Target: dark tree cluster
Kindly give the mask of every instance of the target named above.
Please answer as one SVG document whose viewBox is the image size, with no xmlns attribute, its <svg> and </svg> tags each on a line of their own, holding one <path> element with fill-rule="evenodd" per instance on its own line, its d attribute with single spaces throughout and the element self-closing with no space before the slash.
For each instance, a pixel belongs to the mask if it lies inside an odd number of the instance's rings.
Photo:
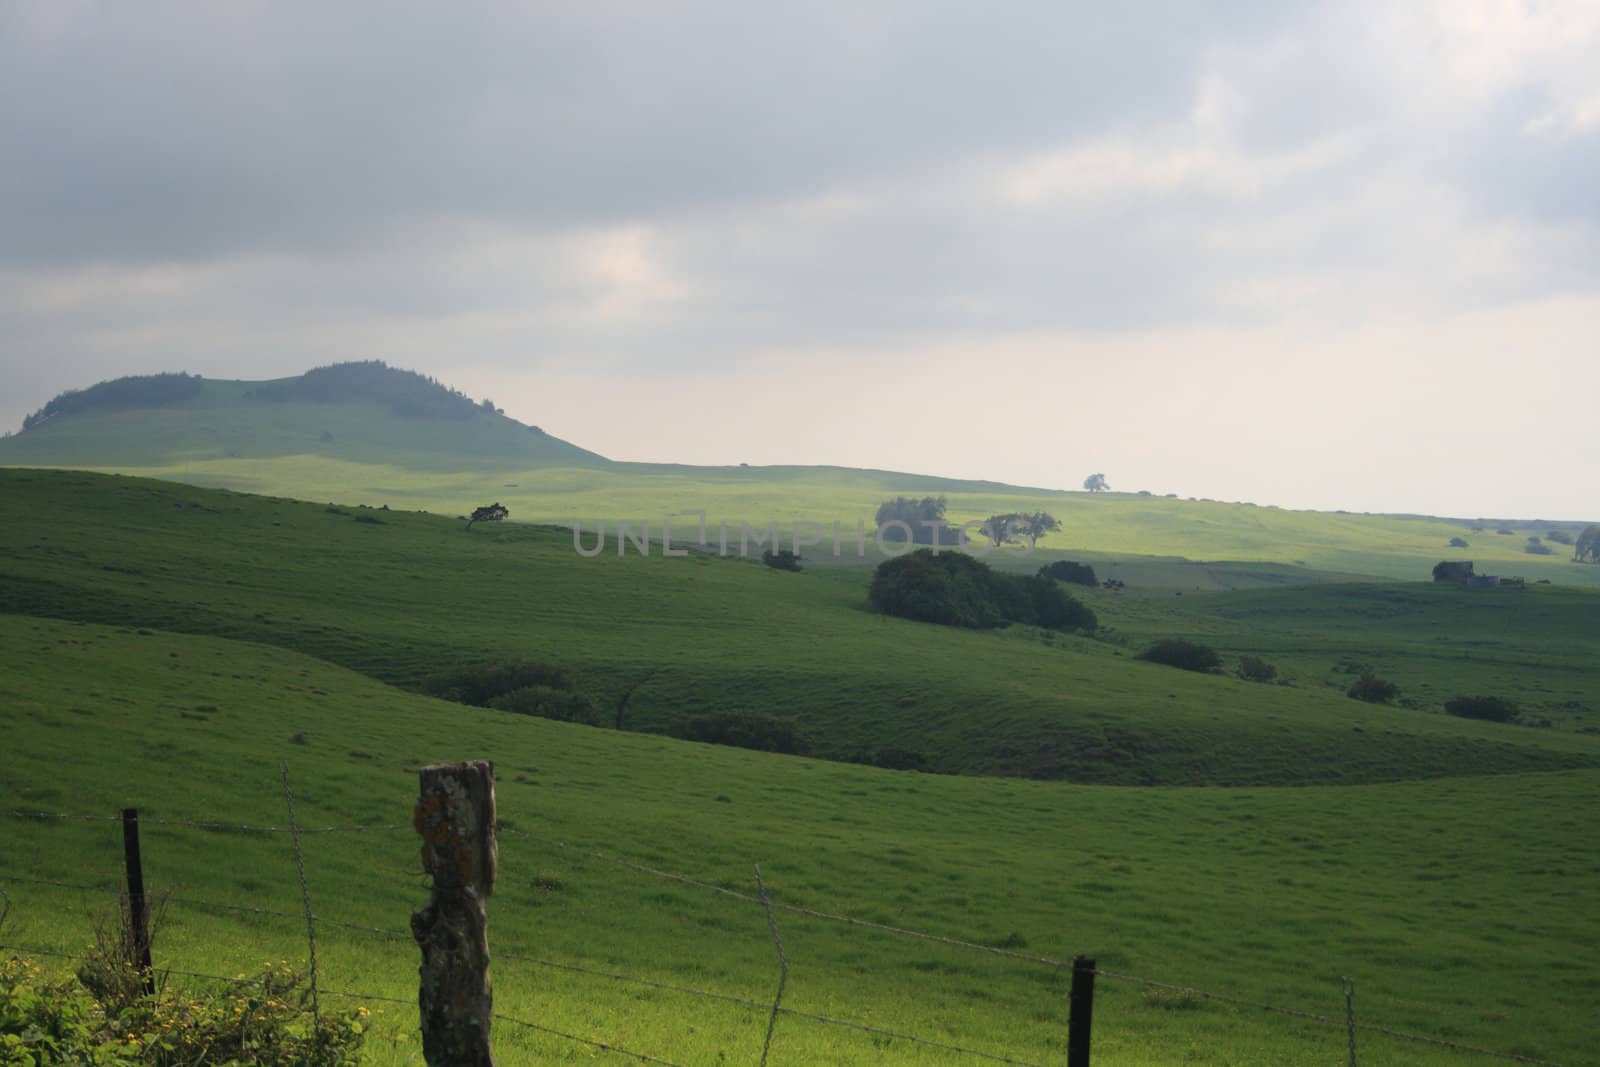
<svg viewBox="0 0 1600 1067">
<path fill-rule="evenodd" d="M 1042 566 L 1038 572 L 1040 576 L 1066 583 L 1094 587 L 1099 584 L 1092 566 L 1072 561 L 1061 560 Z"/>
<path fill-rule="evenodd" d="M 902 522 L 911 530 L 911 543 L 930 545 L 934 544 L 934 528 L 938 529 L 938 544 L 942 546 L 954 546 L 966 543 L 966 538 L 962 535 L 958 526 L 952 526 L 946 519 L 947 500 L 944 496 L 919 498 L 899 496 L 882 503 L 875 514 L 875 524 L 880 529 L 888 522 Z M 890 542 L 905 543 L 905 531 L 896 526 L 882 531 L 883 540 Z"/>
<path fill-rule="evenodd" d="M 680 739 L 786 754 L 799 754 L 806 750 L 806 743 L 792 722 L 756 712 L 741 711 L 703 714 L 690 717 L 680 722 L 672 731 Z"/>
<path fill-rule="evenodd" d="M 203 378 L 182 372 L 128 377 L 101 382 L 84 390 L 69 390 L 58 395 L 38 410 L 24 418 L 22 430 L 31 430 L 51 420 L 65 416 L 181 406 L 195 399 L 203 389 Z"/>
<path fill-rule="evenodd" d="M 1486 721 L 1508 723 L 1517 721 L 1521 715 L 1515 703 L 1503 698 L 1488 696 L 1461 696 L 1446 702 L 1445 710 L 1449 715 Z"/>
<path fill-rule="evenodd" d="M 295 378 L 264 383 L 252 390 L 250 396 L 256 399 L 277 402 L 326 403 L 374 402 L 385 405 L 396 415 L 407 417 L 436 417 L 465 419 L 476 415 L 497 413 L 491 402 L 476 403 L 461 392 L 416 372 L 390 367 L 380 359 L 336 364 L 313 369 Z"/>
<path fill-rule="evenodd" d="M 1136 658 L 1170 667 L 1201 673 L 1216 673 L 1221 667 L 1221 657 L 1216 651 L 1208 646 L 1182 638 L 1167 638 L 1158 641 L 1139 654 Z"/>
<path fill-rule="evenodd" d="M 1464 538 L 1457 536 L 1450 539 L 1448 546 L 1454 548 L 1465 548 L 1469 547 L 1469 543 Z"/>
<path fill-rule="evenodd" d="M 1057 582 L 1034 575 L 1013 575 L 996 571 L 980 560 L 959 552 L 934 553 L 928 549 L 920 549 L 878 565 L 869 590 L 869 604 L 875 611 L 919 621 L 979 629 L 1001 627 L 1015 622 L 1059 630 L 1093 630 L 1098 623 L 1093 611 L 1067 594 Z"/>
<path fill-rule="evenodd" d="M 1524 547 L 1524 552 L 1528 554 L 1539 555 L 1549 555 L 1554 552 L 1549 546 L 1543 543 L 1542 539 L 1538 536 L 1530 536 L 1527 541 Z"/>
<path fill-rule="evenodd" d="M 991 516 L 985 520 L 981 528 L 993 545 L 997 547 L 1007 543 L 1016 543 L 1022 539 L 1028 540 L 1030 548 L 1035 547 L 1039 539 L 1047 534 L 1061 530 L 1061 524 L 1054 516 L 1043 512 L 1029 513 L 1010 513 Z"/>
<path fill-rule="evenodd" d="M 563 721 L 596 725 L 599 721 L 598 712 L 590 699 L 576 690 L 573 678 L 566 669 L 553 664 L 517 659 L 459 668 L 430 677 L 422 686 L 429 695 L 459 703 Z"/>
</svg>

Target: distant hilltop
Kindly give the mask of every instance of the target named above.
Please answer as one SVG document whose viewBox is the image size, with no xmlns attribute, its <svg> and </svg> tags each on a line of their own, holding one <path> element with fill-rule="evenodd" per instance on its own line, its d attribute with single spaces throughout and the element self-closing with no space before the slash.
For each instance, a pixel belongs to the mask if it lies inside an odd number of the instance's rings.
<svg viewBox="0 0 1600 1067">
<path fill-rule="evenodd" d="M 211 379 L 184 372 L 128 376 L 61 393 L 25 418 L 20 432 L 0 439 L 0 465 L 112 468 L 188 466 L 209 461 L 309 456 L 365 464 L 391 464 L 415 469 L 468 470 L 491 466 L 591 466 L 608 464 L 607 459 L 509 417 L 488 398 L 479 401 L 426 375 L 370 360 L 321 366 L 294 377 L 262 381 Z"/>
<path fill-rule="evenodd" d="M 312 369 L 297 377 L 260 382 L 243 394 L 246 400 L 327 404 L 369 402 L 384 404 L 397 416 L 412 418 L 466 418 L 482 414 L 504 414 L 488 399 L 478 402 L 432 378 L 413 371 L 390 367 L 380 359 L 332 364 Z M 197 375 L 180 372 L 126 377 L 101 382 L 85 389 L 65 391 L 24 419 L 22 430 L 31 431 L 54 419 L 81 415 L 189 406 L 203 399 L 205 380 Z"/>
</svg>

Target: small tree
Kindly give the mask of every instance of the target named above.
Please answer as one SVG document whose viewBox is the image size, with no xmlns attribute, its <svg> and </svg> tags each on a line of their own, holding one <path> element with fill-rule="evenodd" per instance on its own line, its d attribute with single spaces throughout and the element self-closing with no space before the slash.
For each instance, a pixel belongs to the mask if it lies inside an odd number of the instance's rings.
<svg viewBox="0 0 1600 1067">
<path fill-rule="evenodd" d="M 1469 543 L 1463 538 L 1458 536 L 1450 538 L 1449 547 L 1456 548 L 1465 548 L 1469 547 Z"/>
<path fill-rule="evenodd" d="M 1277 670 L 1275 666 L 1259 657 L 1251 655 L 1240 656 L 1238 671 L 1238 676 L 1242 679 L 1250 681 L 1264 683 L 1269 682 L 1277 677 Z"/>
<path fill-rule="evenodd" d="M 1399 686 L 1370 673 L 1361 675 L 1348 691 L 1347 696 L 1372 704 L 1386 704 L 1391 702 L 1398 696 Z"/>
<path fill-rule="evenodd" d="M 1524 548 L 1525 553 L 1537 555 L 1550 555 L 1553 551 L 1549 546 L 1543 543 L 1540 537 L 1536 536 L 1530 536 L 1527 541 Z"/>
<path fill-rule="evenodd" d="M 1059 531 L 1061 527 L 1060 521 L 1048 513 L 1036 512 L 1015 517 L 1019 520 L 1019 530 L 1028 540 L 1030 549 L 1036 547 L 1037 541 L 1047 534 Z"/>
<path fill-rule="evenodd" d="M 1575 545 L 1573 559 L 1576 562 L 1600 563 L 1600 525 L 1592 525 L 1587 527 L 1579 537 Z"/>
<path fill-rule="evenodd" d="M 1091 492 L 1108 491 L 1110 487 L 1103 473 L 1095 473 L 1086 478 L 1083 483 L 1083 488 Z"/>
<path fill-rule="evenodd" d="M 495 522 L 502 521 L 507 518 L 509 513 L 507 508 L 497 502 L 493 504 L 476 508 L 468 520 L 466 529 L 470 531 L 471 526 L 477 522 Z"/>
<path fill-rule="evenodd" d="M 995 547 L 1005 544 L 1017 543 L 1027 517 L 1017 513 L 1008 513 L 1000 515 L 994 515 L 985 520 L 980 529 Z"/>
<path fill-rule="evenodd" d="M 763 551 L 762 558 L 766 565 L 775 569 L 797 572 L 801 570 L 801 558 L 789 549 L 781 549 L 776 552 L 769 549 Z"/>
</svg>

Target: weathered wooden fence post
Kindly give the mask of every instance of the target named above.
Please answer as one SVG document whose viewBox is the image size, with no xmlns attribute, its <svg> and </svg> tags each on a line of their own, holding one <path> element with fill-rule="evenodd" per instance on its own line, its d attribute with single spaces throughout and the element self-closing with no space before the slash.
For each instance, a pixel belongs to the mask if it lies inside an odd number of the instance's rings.
<svg viewBox="0 0 1600 1067">
<path fill-rule="evenodd" d="M 133 958 L 128 962 L 137 967 L 141 973 L 146 994 L 153 995 L 155 988 L 148 924 L 149 912 L 143 878 L 138 816 L 138 808 L 124 808 L 122 814 L 128 901 L 129 944 Z"/>
<path fill-rule="evenodd" d="M 1074 959 L 1069 1000 L 1068 1067 L 1090 1067 L 1091 1031 L 1095 971 L 1095 959 L 1079 956 Z"/>
<path fill-rule="evenodd" d="M 492 1004 L 485 902 L 492 891 L 497 861 L 493 764 L 487 760 L 425 767 L 419 772 L 420 793 L 412 821 L 422 838 L 421 860 L 433 883 L 431 903 L 411 916 L 412 932 L 421 949 L 419 1000 L 424 1058 L 429 1067 L 493 1067 L 490 1040 Z"/>
</svg>

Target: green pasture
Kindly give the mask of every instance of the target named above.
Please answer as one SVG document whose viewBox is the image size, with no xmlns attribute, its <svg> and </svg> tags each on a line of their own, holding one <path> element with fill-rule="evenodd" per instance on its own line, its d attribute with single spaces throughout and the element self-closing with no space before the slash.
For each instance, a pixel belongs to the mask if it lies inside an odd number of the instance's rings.
<svg viewBox="0 0 1600 1067">
<path fill-rule="evenodd" d="M 282 833 L 187 827 L 164 819 L 283 826 L 279 764 L 287 762 L 302 826 L 371 826 L 370 832 L 304 835 L 311 902 L 318 916 L 397 932 L 396 940 L 320 922 L 317 946 L 325 1004 L 350 990 L 382 1013 L 371 1044 L 374 1064 L 419 1064 L 409 1006 L 415 987 L 416 950 L 403 939 L 409 913 L 427 898 L 407 826 L 418 765 L 471 756 L 496 760 L 502 832 L 500 876 L 490 907 L 497 1011 L 567 1033 L 688 1064 L 755 1062 L 766 1010 L 575 972 L 575 966 L 765 1003 L 777 985 L 776 957 L 759 907 L 598 859 L 612 856 L 750 893 L 757 862 L 776 901 L 1060 959 L 1088 953 L 1102 968 L 1330 1017 L 1330 1025 L 1102 978 L 1095 1025 L 1097 1064 L 1343 1064 L 1341 975 L 1353 978 L 1361 1022 L 1566 1063 L 1586 1062 L 1599 980 L 1600 919 L 1589 888 L 1600 869 L 1589 814 L 1600 800 L 1600 772 L 1589 769 L 1336 787 L 1131 789 L 895 772 L 712 747 L 470 709 L 418 697 L 281 646 L 156 630 L 0 614 L 0 721 L 10 746 L 0 783 L 1 881 L 12 905 L 0 942 L 74 955 L 109 895 L 38 884 L 38 879 L 111 890 L 120 878 L 120 832 L 116 822 L 17 818 L 15 811 L 110 816 L 126 804 L 142 808 L 147 880 L 172 898 L 154 949 L 159 966 L 225 976 L 306 954 L 291 843 Z M 779 911 L 791 1008 L 1042 1064 L 1063 1062 L 1066 976 L 1056 969 Z M 786 1015 L 777 1022 L 773 1064 L 976 1062 L 908 1042 Z M 501 1062 L 625 1062 L 624 1058 L 499 1022 L 495 1035 Z M 1466 1065 L 1496 1062 L 1361 1032 L 1362 1062 Z"/>
<path fill-rule="evenodd" d="M 1295 686 L 1269 686 L 1176 671 L 1134 660 L 1148 633 L 1211 626 L 1204 615 L 1174 609 L 1181 599 L 1083 590 L 1106 631 L 1099 639 L 1020 628 L 981 634 L 888 618 L 866 610 L 866 567 L 782 573 L 752 561 L 711 557 L 578 556 L 568 532 L 502 523 L 475 528 L 427 514 L 316 505 L 94 474 L 0 471 L 0 611 L 243 639 L 300 651 L 413 691 L 439 671 L 496 658 L 523 657 L 566 665 L 612 725 L 625 692 L 624 729 L 663 733 L 696 713 L 750 711 L 793 719 L 817 755 L 846 760 L 889 748 L 919 753 L 933 770 L 1124 784 L 1335 784 L 1593 766 L 1600 762 L 1600 739 L 1580 733 L 1600 700 L 1592 667 L 1596 636 L 1579 621 L 1600 609 L 1600 593 L 1540 586 L 1503 600 L 1503 615 L 1454 619 L 1440 607 L 1425 633 L 1465 641 L 1493 638 L 1509 686 L 1549 689 L 1528 704 L 1561 727 L 1544 730 L 1463 721 L 1442 715 L 1438 704 L 1373 708 L 1319 682 L 1361 639 L 1339 622 L 1323 646 L 1314 625 L 1291 660 Z M 1379 661 L 1386 669 L 1423 672 L 1447 700 L 1455 667 L 1420 636 Z M 1227 648 L 1278 655 L 1285 631 L 1275 618 L 1231 620 Z M 1419 586 L 1320 586 L 1378 608 Z M 1322 603 L 1300 588 L 1248 596 L 1297 598 Z"/>
</svg>

